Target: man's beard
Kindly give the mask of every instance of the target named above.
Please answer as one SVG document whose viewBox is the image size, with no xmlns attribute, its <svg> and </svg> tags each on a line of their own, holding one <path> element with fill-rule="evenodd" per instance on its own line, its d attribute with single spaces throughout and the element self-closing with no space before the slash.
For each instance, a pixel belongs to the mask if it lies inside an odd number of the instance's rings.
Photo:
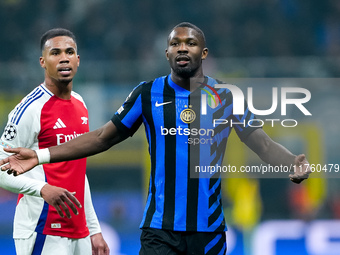
<svg viewBox="0 0 340 255">
<path fill-rule="evenodd" d="M 71 81 L 72 83 L 73 78 L 68 78 L 64 79 L 59 79 L 59 82 L 62 84 L 66 84 L 66 85 L 70 83 Z"/>
<path fill-rule="evenodd" d="M 193 77 L 196 71 L 196 69 L 192 69 L 191 67 L 176 67 L 175 69 L 174 67 L 174 72 L 179 76 L 186 79 Z"/>
</svg>

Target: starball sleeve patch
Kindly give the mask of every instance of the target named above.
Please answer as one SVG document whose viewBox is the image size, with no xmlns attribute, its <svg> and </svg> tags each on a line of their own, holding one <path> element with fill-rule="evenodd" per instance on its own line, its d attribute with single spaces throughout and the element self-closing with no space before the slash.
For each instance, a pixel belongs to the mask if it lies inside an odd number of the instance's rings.
<svg viewBox="0 0 340 255">
<path fill-rule="evenodd" d="M 15 126 L 13 124 L 9 124 L 5 127 L 4 131 L 3 138 L 8 141 L 10 141 L 14 140 L 17 135 L 17 131 Z"/>
</svg>

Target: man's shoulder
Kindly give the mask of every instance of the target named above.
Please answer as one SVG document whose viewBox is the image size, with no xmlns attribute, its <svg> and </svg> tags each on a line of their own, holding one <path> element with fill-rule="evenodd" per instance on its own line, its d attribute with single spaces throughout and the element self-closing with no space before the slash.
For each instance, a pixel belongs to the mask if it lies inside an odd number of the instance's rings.
<svg viewBox="0 0 340 255">
<path fill-rule="evenodd" d="M 142 94 L 150 94 L 147 92 L 149 92 L 155 87 L 153 86 L 160 87 L 159 84 L 160 83 L 164 83 L 165 79 L 168 76 L 164 76 L 153 79 L 154 80 L 144 81 L 140 82 L 137 86 L 136 85 L 128 96 L 126 100 L 132 97 L 135 98 Z"/>
<path fill-rule="evenodd" d="M 43 103 L 47 101 L 47 99 L 48 99 L 54 95 L 44 87 L 45 86 L 40 85 L 36 87 L 29 93 L 23 98 L 19 104 L 31 104 L 35 102 Z"/>
<path fill-rule="evenodd" d="M 146 89 L 150 89 L 155 82 L 158 78 L 155 78 L 157 79 L 147 81 L 143 81 L 138 84 L 138 85 L 134 87 L 133 91 L 136 92 L 141 92 L 141 91 Z"/>
<path fill-rule="evenodd" d="M 80 94 L 74 91 L 71 91 L 71 96 L 80 101 L 83 103 L 84 103 L 84 99 L 83 98 Z"/>
<path fill-rule="evenodd" d="M 161 76 L 159 77 L 153 79 L 153 80 L 139 82 L 141 83 L 136 87 L 141 86 L 145 87 L 149 86 L 153 86 L 152 85 L 157 83 L 160 82 L 165 82 L 165 81 L 168 76 Z"/>
<path fill-rule="evenodd" d="M 43 87 L 39 86 L 38 86 L 25 96 L 15 107 L 11 113 L 13 119 L 19 120 L 23 115 L 32 115 L 38 113 L 53 94 L 43 89 Z"/>
</svg>

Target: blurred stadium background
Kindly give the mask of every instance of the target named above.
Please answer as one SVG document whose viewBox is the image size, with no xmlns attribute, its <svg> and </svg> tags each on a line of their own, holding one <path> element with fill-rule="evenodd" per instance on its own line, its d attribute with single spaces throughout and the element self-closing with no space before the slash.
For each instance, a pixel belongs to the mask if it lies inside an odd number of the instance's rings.
<svg viewBox="0 0 340 255">
<path fill-rule="evenodd" d="M 164 55 L 167 35 L 172 27 L 182 21 L 189 21 L 199 26 L 206 34 L 209 56 L 205 63 L 205 74 L 215 77 L 220 77 L 227 82 L 229 78 L 308 78 L 312 81 L 297 85 L 311 90 L 312 98 L 307 107 L 313 116 L 309 118 L 296 117 L 296 109 L 288 114 L 287 118 L 294 116 L 299 119 L 299 125 L 288 132 L 276 127 L 266 129 L 273 139 L 285 145 L 295 153 L 306 152 L 311 164 L 340 164 L 339 129 L 340 89 L 338 80 L 340 73 L 340 2 L 336 0 L 240 0 L 236 1 L 214 0 L 159 1 L 151 0 L 136 1 L 96 0 L 52 0 L 48 1 L 0 0 L 0 129 L 4 128 L 9 112 L 25 94 L 43 81 L 43 74 L 38 61 L 40 56 L 39 41 L 41 34 L 52 27 L 66 27 L 76 34 L 81 62 L 77 77 L 74 83 L 74 90 L 84 96 L 90 113 L 90 126 L 92 130 L 107 122 L 132 89 L 141 81 L 168 74 L 169 67 Z M 288 179 L 224 178 L 223 186 L 225 214 L 229 228 L 228 237 L 229 255 L 285 255 L 289 254 L 310 255 L 323 255 L 340 254 L 340 218 L 339 180 L 335 174 L 332 178 L 312 178 L 300 185 L 291 184 Z M 137 254 L 139 249 L 139 225 L 143 211 L 148 175 L 148 159 L 146 143 L 142 127 L 134 137 L 104 153 L 88 159 L 88 174 L 93 196 L 93 202 L 99 218 L 102 223 L 106 240 L 111 244 L 112 254 Z M 0 189 L 0 254 L 15 255 L 12 237 L 12 223 L 17 195 Z M 253 154 L 233 136 L 229 142 L 240 149 L 227 152 L 228 163 L 241 165 L 258 163 Z M 254 102 L 271 102 L 270 85 L 257 84 L 254 88 L 257 92 Z"/>
</svg>

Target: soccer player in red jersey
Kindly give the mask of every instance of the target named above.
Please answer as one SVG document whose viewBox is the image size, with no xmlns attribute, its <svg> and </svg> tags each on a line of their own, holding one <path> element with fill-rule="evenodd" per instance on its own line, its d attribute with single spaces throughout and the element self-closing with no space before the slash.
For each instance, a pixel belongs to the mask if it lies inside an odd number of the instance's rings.
<svg viewBox="0 0 340 255">
<path fill-rule="evenodd" d="M 92 202 L 88 181 L 86 175 L 86 159 L 80 159 L 71 161 L 37 166 L 25 176 L 13 177 L 2 172 L 0 176 L 0 187 L 20 194 L 18 200 L 14 221 L 14 237 L 17 255 L 29 255 L 33 254 L 52 255 L 70 254 L 75 255 L 109 254 L 109 249 L 101 233 L 101 229 Z M 40 65 L 45 71 L 45 80 L 22 100 L 9 114 L 8 122 L 0 141 L 1 147 L 10 148 L 21 146 L 33 149 L 41 149 L 62 144 L 76 137 L 89 132 L 88 113 L 86 106 L 81 96 L 72 90 L 73 79 L 76 74 L 80 59 L 77 50 L 76 38 L 73 33 L 66 29 L 56 28 L 48 31 L 41 37 L 41 50 Z M 67 208 L 66 203 L 77 215 L 72 216 Z M 8 157 L 1 149 L 0 158 Z M 62 207 L 68 217 L 63 217 Z M 73 203 L 77 204 L 78 210 Z M 75 192 L 72 195 L 69 191 Z"/>
</svg>

